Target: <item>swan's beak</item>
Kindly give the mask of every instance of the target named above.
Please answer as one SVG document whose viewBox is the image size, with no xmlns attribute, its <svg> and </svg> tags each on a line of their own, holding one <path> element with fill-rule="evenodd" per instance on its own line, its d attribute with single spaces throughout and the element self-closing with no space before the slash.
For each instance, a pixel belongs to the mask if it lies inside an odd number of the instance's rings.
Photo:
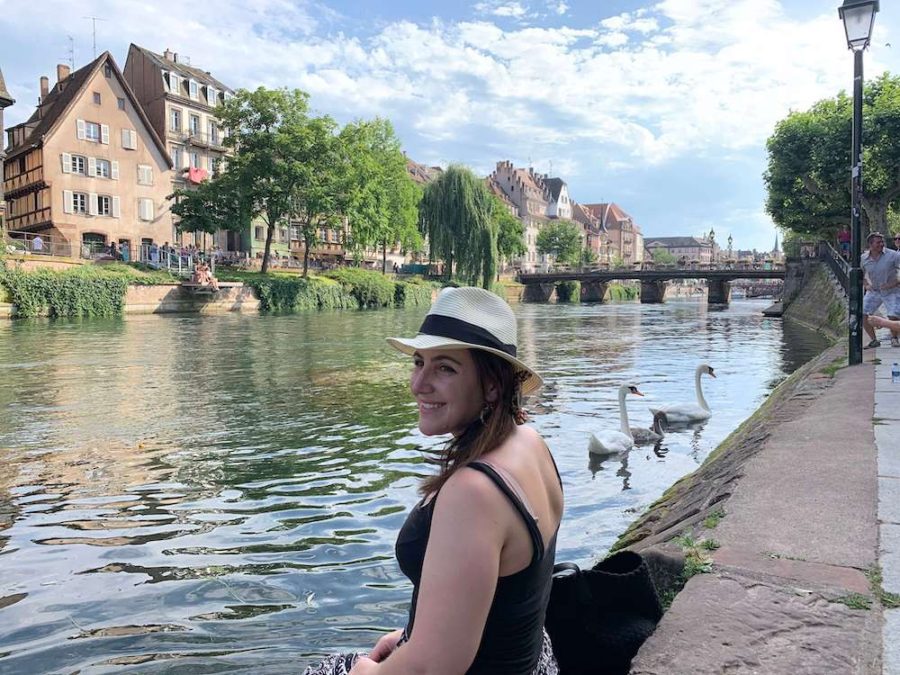
<svg viewBox="0 0 900 675">
<path fill-rule="evenodd" d="M 645 395 L 636 388 L 634 388 L 632 392 L 633 393 L 636 395 L 643 397 Z"/>
</svg>

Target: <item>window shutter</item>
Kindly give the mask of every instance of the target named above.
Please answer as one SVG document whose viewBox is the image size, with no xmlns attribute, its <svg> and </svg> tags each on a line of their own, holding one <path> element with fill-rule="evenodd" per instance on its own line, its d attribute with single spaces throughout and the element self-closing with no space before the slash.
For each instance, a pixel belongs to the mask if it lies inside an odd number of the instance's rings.
<svg viewBox="0 0 900 675">
<path fill-rule="evenodd" d="M 88 157 L 88 176 L 95 177 L 97 173 L 97 167 L 96 158 L 92 157 Z"/>
<path fill-rule="evenodd" d="M 108 145 L 109 143 L 109 126 L 101 124 L 101 143 Z"/>
<path fill-rule="evenodd" d="M 62 168 L 62 172 L 67 174 L 71 173 L 72 155 L 69 153 L 62 153 L 61 156 Z"/>
<path fill-rule="evenodd" d="M 153 185 L 154 180 L 153 175 L 153 170 L 152 166 L 147 166 L 146 169 L 146 173 L 147 181 L 148 185 Z"/>
<path fill-rule="evenodd" d="M 147 220 L 151 222 L 154 218 L 154 203 L 150 198 L 145 200 L 147 207 Z"/>
<path fill-rule="evenodd" d="M 114 160 L 109 163 L 109 177 L 115 180 L 119 180 L 119 163 Z"/>
<path fill-rule="evenodd" d="M 81 119 L 76 119 L 76 135 L 78 140 L 85 140 L 86 136 L 86 125 L 85 120 Z"/>
<path fill-rule="evenodd" d="M 131 138 L 131 148 L 137 150 L 138 144 L 138 140 L 137 134 L 135 130 L 131 130 L 130 132 Z"/>
<path fill-rule="evenodd" d="M 88 211 L 90 215 L 94 216 L 98 215 L 98 195 L 95 193 L 90 193 L 89 198 Z"/>
<path fill-rule="evenodd" d="M 112 216 L 116 218 L 120 217 L 120 196 L 112 196 Z"/>
<path fill-rule="evenodd" d="M 70 214 L 74 212 L 73 203 L 73 191 L 67 190 L 63 190 L 64 200 L 63 209 L 65 213 Z"/>
</svg>

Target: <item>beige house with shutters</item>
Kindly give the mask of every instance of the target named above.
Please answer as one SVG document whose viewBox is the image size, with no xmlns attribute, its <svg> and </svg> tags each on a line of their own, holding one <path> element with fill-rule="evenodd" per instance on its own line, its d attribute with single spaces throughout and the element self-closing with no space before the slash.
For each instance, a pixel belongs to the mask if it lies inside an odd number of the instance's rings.
<svg viewBox="0 0 900 675">
<path fill-rule="evenodd" d="M 40 103 L 29 120 L 7 130 L 8 142 L 3 185 L 8 205 L 7 230 L 37 234 L 54 245 L 53 252 L 78 257 L 112 241 L 128 244 L 133 259 L 139 257 L 142 244 L 171 242 L 173 227 L 167 196 L 171 193 L 170 160 L 162 140 L 158 137 L 111 55 L 107 52 L 74 73 L 65 65 L 57 65 L 57 81 L 51 89 L 48 78 L 42 76 Z"/>
</svg>

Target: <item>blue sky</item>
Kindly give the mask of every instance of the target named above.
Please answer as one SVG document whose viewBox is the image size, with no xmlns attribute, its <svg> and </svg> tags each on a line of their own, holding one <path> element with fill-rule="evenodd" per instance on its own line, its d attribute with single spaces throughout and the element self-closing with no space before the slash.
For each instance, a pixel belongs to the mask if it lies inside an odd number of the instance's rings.
<svg viewBox="0 0 900 675">
<path fill-rule="evenodd" d="M 852 86 L 852 64 L 837 11 L 840 0 L 534 0 L 478 0 L 471 2 L 324 0 L 229 0 L 183 5 L 133 0 L 84 0 L 74 3 L 51 0 L 0 0 L 0 66 L 17 105 L 5 111 L 7 126 L 31 115 L 41 75 L 54 76 L 56 64 L 69 60 L 70 36 L 77 68 L 93 57 L 90 15 L 96 17 L 98 50 L 108 49 L 122 67 L 130 41 L 161 53 L 167 46 L 232 87 L 295 86 L 310 92 L 314 109 L 343 121 L 379 115 L 391 118 L 410 157 L 426 164 L 464 163 L 484 175 L 503 159 L 566 179 L 573 198 L 581 202 L 615 201 L 631 214 L 647 236 L 697 235 L 714 227 L 719 242 L 733 235 L 735 247 L 769 250 L 776 230 L 764 211 L 765 142 L 779 118 Z M 900 71 L 900 12 L 892 1 L 882 1 L 872 46 L 866 57 L 866 75 Z"/>
</svg>

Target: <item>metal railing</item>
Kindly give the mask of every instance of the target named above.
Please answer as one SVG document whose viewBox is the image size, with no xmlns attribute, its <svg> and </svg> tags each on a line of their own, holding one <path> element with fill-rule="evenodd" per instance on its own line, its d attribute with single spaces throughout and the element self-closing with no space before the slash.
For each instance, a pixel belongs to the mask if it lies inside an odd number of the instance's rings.
<svg viewBox="0 0 900 675">
<path fill-rule="evenodd" d="M 36 255 L 70 257 L 72 252 L 71 243 L 67 240 L 47 234 L 11 230 L 3 232 L 3 243 L 5 252 L 11 254 L 17 253 L 31 255 Z"/>
<path fill-rule="evenodd" d="M 850 265 L 827 241 L 820 241 L 818 244 L 818 256 L 820 260 L 826 264 L 834 276 L 841 285 L 845 293 L 849 294 L 849 277 Z"/>
</svg>

